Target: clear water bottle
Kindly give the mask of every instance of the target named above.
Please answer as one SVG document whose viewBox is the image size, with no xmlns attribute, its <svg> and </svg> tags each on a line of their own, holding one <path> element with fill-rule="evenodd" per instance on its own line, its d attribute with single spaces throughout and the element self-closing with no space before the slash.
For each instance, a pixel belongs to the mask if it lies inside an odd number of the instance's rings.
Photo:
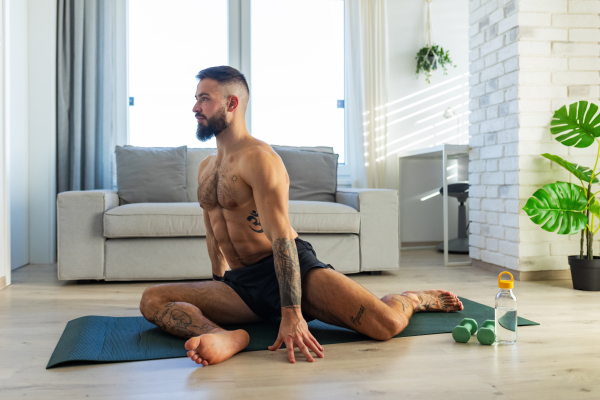
<svg viewBox="0 0 600 400">
<path fill-rule="evenodd" d="M 495 303 L 495 321 L 496 343 L 501 344 L 515 344 L 517 337 L 517 300 L 512 291 L 514 284 L 514 278 L 510 272 L 504 271 L 498 276 L 498 286 L 500 290 L 496 296 Z M 501 280 L 501 276 L 505 274 L 510 275 L 511 280 Z"/>
</svg>

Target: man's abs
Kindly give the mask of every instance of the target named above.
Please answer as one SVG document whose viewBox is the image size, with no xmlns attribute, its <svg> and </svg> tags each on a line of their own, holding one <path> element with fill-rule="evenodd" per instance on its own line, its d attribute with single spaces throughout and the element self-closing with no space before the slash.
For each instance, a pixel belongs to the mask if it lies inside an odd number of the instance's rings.
<svg viewBox="0 0 600 400">
<path fill-rule="evenodd" d="M 262 230 L 260 223 L 260 217 L 255 210 L 229 210 L 218 207 L 208 210 L 204 208 L 204 212 L 208 212 L 210 221 L 214 235 L 230 267 L 234 269 L 254 264 L 258 261 L 272 253 L 272 245 Z"/>
</svg>

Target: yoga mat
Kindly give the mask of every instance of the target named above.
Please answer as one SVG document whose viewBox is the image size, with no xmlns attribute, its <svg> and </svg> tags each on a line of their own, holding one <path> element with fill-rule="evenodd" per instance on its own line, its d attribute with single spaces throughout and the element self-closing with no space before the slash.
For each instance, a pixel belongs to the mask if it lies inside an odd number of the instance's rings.
<svg viewBox="0 0 600 400">
<path fill-rule="evenodd" d="M 50 359 L 46 369 L 75 362 L 84 362 L 93 363 L 131 361 L 184 357 L 188 356 L 184 346 L 186 339 L 180 338 L 163 331 L 141 317 L 122 317 L 86 316 L 69 321 Z M 444 333 L 448 333 L 465 318 L 474 318 L 480 327 L 484 321 L 495 318 L 494 308 L 460 297 L 464 307 L 463 311 L 446 313 L 441 312 L 417 313 L 413 315 L 407 328 L 395 337 L 403 337 Z M 266 350 L 277 338 L 280 322 L 265 322 L 252 324 L 222 325 L 226 329 L 244 329 L 250 334 L 250 343 L 244 351 Z M 369 340 L 369 337 L 345 328 L 338 327 L 315 320 L 307 323 L 311 332 L 321 345 Z M 539 325 L 535 322 L 519 317 L 518 326 Z"/>
</svg>

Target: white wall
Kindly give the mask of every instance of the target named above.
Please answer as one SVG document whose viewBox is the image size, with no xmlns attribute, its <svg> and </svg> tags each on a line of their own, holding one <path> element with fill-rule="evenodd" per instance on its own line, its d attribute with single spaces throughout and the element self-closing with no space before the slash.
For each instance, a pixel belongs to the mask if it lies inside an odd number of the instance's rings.
<svg viewBox="0 0 600 400">
<path fill-rule="evenodd" d="M 10 53 L 9 57 L 10 69 L 9 109 L 10 115 L 10 195 L 11 249 L 11 270 L 29 264 L 29 152 L 28 93 L 28 23 L 27 19 L 28 5 L 27 1 L 11 0 L 9 6 L 10 30 Z"/>
<path fill-rule="evenodd" d="M 450 66 L 445 77 L 441 68 L 433 73 L 430 84 L 426 83 L 424 75 L 415 78 L 417 51 L 426 45 L 424 32 L 426 11 L 425 1 L 403 0 L 387 0 L 388 22 L 389 72 L 389 103 L 397 102 L 388 106 L 388 124 L 387 188 L 399 189 L 399 168 L 397 152 L 433 146 L 443 141 L 456 144 L 458 139 L 464 144 L 468 139 L 468 75 L 469 71 L 468 24 L 468 0 L 437 1 L 431 2 L 431 17 L 433 28 L 433 42 L 448 50 L 456 69 Z M 401 174 L 403 178 L 402 189 L 400 193 L 400 234 L 402 242 L 443 241 L 442 209 L 440 196 L 421 203 L 420 198 L 441 188 L 441 163 L 429 162 L 429 167 L 420 162 L 403 162 Z M 449 232 L 451 238 L 456 236 L 456 226 L 458 202 L 451 198 L 449 202 Z M 465 114 L 457 119 L 462 126 L 457 128 L 457 120 L 447 120 L 441 115 L 448 107 L 453 107 L 457 114 Z M 448 139 L 460 132 L 465 133 L 461 138 Z M 466 170 L 458 179 L 467 180 Z M 423 196 L 415 196 L 414 190 L 422 191 Z M 430 107 L 427 111 L 419 111 Z"/>
<path fill-rule="evenodd" d="M 29 186 L 30 244 L 30 264 L 56 263 L 56 74 L 57 0 L 28 0 L 29 7 L 28 20 L 29 96 Z"/>
<path fill-rule="evenodd" d="M 9 184 L 9 172 L 10 168 L 8 159 L 9 155 L 8 148 L 9 139 L 8 134 L 7 109 L 8 105 L 7 100 L 6 86 L 9 82 L 6 78 L 7 66 L 7 47 L 8 43 L 6 10 L 7 0 L 0 0 L 0 289 L 10 284 L 10 241 Z"/>
</svg>

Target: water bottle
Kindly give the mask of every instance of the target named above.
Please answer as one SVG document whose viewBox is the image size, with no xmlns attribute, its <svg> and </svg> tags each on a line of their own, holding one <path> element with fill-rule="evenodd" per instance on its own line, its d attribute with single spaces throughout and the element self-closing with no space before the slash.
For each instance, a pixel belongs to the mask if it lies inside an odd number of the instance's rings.
<svg viewBox="0 0 600 400">
<path fill-rule="evenodd" d="M 495 321 L 496 343 L 501 344 L 515 344 L 517 337 L 517 300 L 512 291 L 514 284 L 514 276 L 509 272 L 504 270 L 498 277 L 498 286 L 500 290 L 496 296 L 495 303 Z M 510 275 L 511 280 L 501 280 L 501 276 L 505 274 Z"/>
</svg>

